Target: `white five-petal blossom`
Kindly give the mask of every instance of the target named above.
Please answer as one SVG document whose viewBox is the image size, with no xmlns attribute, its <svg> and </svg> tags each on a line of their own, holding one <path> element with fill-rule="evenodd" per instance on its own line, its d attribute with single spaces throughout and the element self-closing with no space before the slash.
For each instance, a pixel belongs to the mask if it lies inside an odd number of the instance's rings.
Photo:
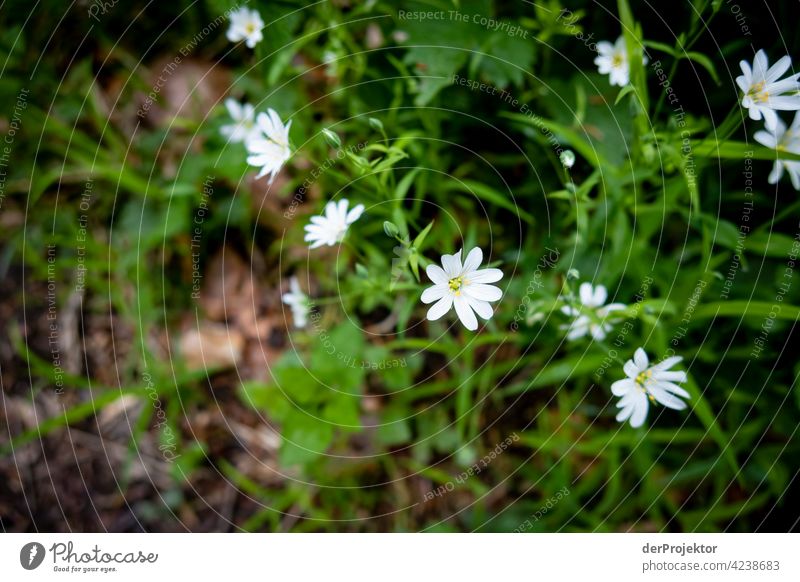
<svg viewBox="0 0 800 582">
<path fill-rule="evenodd" d="M 619 303 L 604 304 L 609 294 L 603 285 L 592 286 L 589 282 L 583 282 L 579 288 L 579 296 L 581 308 L 570 306 L 562 306 L 561 311 L 566 315 L 574 318 L 572 322 L 561 328 L 568 330 L 567 339 L 572 340 L 578 339 L 590 334 L 595 340 L 603 340 L 611 329 L 612 325 L 608 320 L 609 314 L 613 312 L 626 309 L 626 305 Z"/>
<path fill-rule="evenodd" d="M 288 305 L 291 309 L 293 317 L 294 326 L 298 328 L 306 327 L 308 315 L 310 308 L 310 303 L 308 297 L 300 288 L 297 277 L 292 276 L 290 280 L 290 292 L 283 294 L 282 299 L 284 304 Z"/>
<path fill-rule="evenodd" d="M 607 41 L 601 41 L 597 43 L 597 48 L 598 56 L 594 59 L 594 63 L 598 68 L 599 73 L 609 75 L 609 80 L 611 85 L 617 85 L 621 87 L 628 85 L 630 78 L 630 72 L 628 55 L 624 36 L 620 36 L 613 45 Z M 647 57 L 643 55 L 643 63 L 647 63 Z"/>
<path fill-rule="evenodd" d="M 614 382 L 611 387 L 612 393 L 621 399 L 616 406 L 621 409 L 615 419 L 620 422 L 630 421 L 630 425 L 635 428 L 642 426 L 647 416 L 650 402 L 659 403 L 671 409 L 684 410 L 688 405 L 678 397 L 690 398 L 689 393 L 677 384 L 688 380 L 686 372 L 669 370 L 683 359 L 679 356 L 672 356 L 657 364 L 650 366 L 647 354 L 641 347 L 634 352 L 634 358 L 626 362 L 623 368 L 627 378 Z"/>
<path fill-rule="evenodd" d="M 289 133 L 292 121 L 284 125 L 279 116 L 271 107 L 266 113 L 260 113 L 256 118 L 256 125 L 257 133 L 249 138 L 246 142 L 246 147 L 248 152 L 247 163 L 251 165 L 261 167 L 260 171 L 257 176 L 259 178 L 265 175 L 269 175 L 271 184 L 283 165 L 291 156 L 291 150 L 289 144 Z"/>
<path fill-rule="evenodd" d="M 226 35 L 229 41 L 234 42 L 238 42 L 244 40 L 247 47 L 252 49 L 258 43 L 263 39 L 262 28 L 264 27 L 264 23 L 258 11 L 249 9 L 244 6 L 229 14 L 230 21 L 230 25 Z"/>
<path fill-rule="evenodd" d="M 452 255 L 443 255 L 441 259 L 442 267 L 432 264 L 427 267 L 426 272 L 434 285 L 424 290 L 421 297 L 422 302 L 427 304 L 437 302 L 427 311 L 427 319 L 432 321 L 437 320 L 447 313 L 454 306 L 459 319 L 467 329 L 473 331 L 477 329 L 478 323 L 475 313 L 485 320 L 492 318 L 493 310 L 489 303 L 500 299 L 502 295 L 501 289 L 488 283 L 498 282 L 503 276 L 503 272 L 496 268 L 478 269 L 484 257 L 482 250 L 477 247 L 471 250 L 462 264 L 461 258 L 462 250 Z"/>
<path fill-rule="evenodd" d="M 324 245 L 333 246 L 343 240 L 349 226 L 353 223 L 362 215 L 364 208 L 363 204 L 358 204 L 348 211 L 349 201 L 341 198 L 338 203 L 331 201 L 327 203 L 324 214 L 311 217 L 311 223 L 305 226 L 305 241 L 312 243 L 309 248 L 313 249 Z"/>
<path fill-rule="evenodd" d="M 788 130 L 785 124 L 779 117 L 773 130 L 768 129 L 759 131 L 754 134 L 755 140 L 765 146 L 776 150 L 778 158 L 774 163 L 773 168 L 768 178 L 769 184 L 777 184 L 783 174 L 784 169 L 788 172 L 793 186 L 796 190 L 800 190 L 800 161 L 780 160 L 780 153 L 784 151 L 795 154 L 800 154 L 800 112 L 798 112 Z"/>
<path fill-rule="evenodd" d="M 757 52 L 754 58 L 752 68 L 747 61 L 741 60 L 740 65 L 743 74 L 736 78 L 736 83 L 743 92 L 742 106 L 748 109 L 750 118 L 754 120 L 760 120 L 763 116 L 767 129 L 772 130 L 776 129 L 778 118 L 775 110 L 800 110 L 800 100 L 798 80 L 800 73 L 793 74 L 783 79 L 779 78 L 791 68 L 791 59 L 788 55 L 783 57 L 769 68 L 766 52 L 762 49 Z"/>
<path fill-rule="evenodd" d="M 255 109 L 251 104 L 245 103 L 241 104 L 232 98 L 227 98 L 225 104 L 231 118 L 234 123 L 223 126 L 220 130 L 223 136 L 233 143 L 237 143 L 246 142 L 253 138 L 258 136 L 260 132 L 255 123 Z"/>
</svg>

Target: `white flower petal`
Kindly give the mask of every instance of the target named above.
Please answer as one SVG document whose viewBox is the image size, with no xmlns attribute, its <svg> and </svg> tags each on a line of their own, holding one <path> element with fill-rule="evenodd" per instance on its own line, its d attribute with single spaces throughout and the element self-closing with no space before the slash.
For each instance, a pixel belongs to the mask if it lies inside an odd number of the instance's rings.
<svg viewBox="0 0 800 582">
<path fill-rule="evenodd" d="M 654 367 L 653 372 L 653 378 L 657 380 L 669 381 L 670 382 L 687 382 L 687 375 L 685 371 L 666 371 L 656 370 Z"/>
<path fill-rule="evenodd" d="M 449 279 L 460 276 L 462 272 L 461 257 L 461 249 L 458 253 L 451 255 L 443 255 L 441 260 L 443 268 Z"/>
<path fill-rule="evenodd" d="M 349 204 L 349 200 L 342 198 L 344 199 L 340 199 L 336 207 L 336 213 L 338 219 L 346 223 L 347 209 Z"/>
<path fill-rule="evenodd" d="M 640 372 L 639 367 L 635 364 L 633 360 L 627 360 L 623 366 L 623 370 L 626 375 L 630 378 L 635 378 Z"/>
<path fill-rule="evenodd" d="M 682 410 L 687 407 L 686 403 L 675 396 L 666 391 L 656 384 L 648 387 L 649 391 L 657 402 L 669 408 L 676 410 Z"/>
<path fill-rule="evenodd" d="M 743 74 L 742 76 L 738 76 L 735 81 L 741 90 L 746 93 L 748 91 L 750 84 L 746 77 Z"/>
<path fill-rule="evenodd" d="M 440 319 L 443 316 L 450 310 L 453 304 L 453 295 L 448 293 L 444 296 L 429 309 L 426 316 L 428 320 L 433 321 Z"/>
<path fill-rule="evenodd" d="M 426 268 L 426 272 L 431 281 L 436 284 L 441 284 L 445 285 L 449 282 L 449 278 L 443 269 L 437 265 L 433 264 L 429 264 Z"/>
<path fill-rule="evenodd" d="M 478 247 L 474 247 L 468 254 L 464 261 L 463 268 L 463 273 L 470 273 L 477 270 L 483 260 L 483 251 Z"/>
<path fill-rule="evenodd" d="M 365 208 L 363 204 L 359 204 L 355 206 L 347 213 L 345 222 L 349 225 L 356 221 L 363 213 Z"/>
<path fill-rule="evenodd" d="M 784 164 L 780 161 L 776 161 L 768 177 L 768 184 L 777 184 L 782 176 L 783 172 Z"/>
<path fill-rule="evenodd" d="M 590 329 L 593 339 L 600 341 L 604 340 L 607 336 L 607 332 L 611 329 L 609 325 L 603 325 L 591 324 Z"/>
<path fill-rule="evenodd" d="M 637 348 L 634 354 L 634 362 L 639 370 L 643 371 L 648 368 L 649 364 L 649 360 L 645 351 L 641 348 Z"/>
<path fill-rule="evenodd" d="M 614 52 L 614 45 L 607 41 L 601 41 L 596 43 L 597 52 L 601 55 L 609 55 Z"/>
<path fill-rule="evenodd" d="M 611 387 L 612 393 L 616 396 L 621 397 L 631 391 L 636 389 L 636 385 L 634 381 L 630 378 L 626 378 L 614 382 Z"/>
<path fill-rule="evenodd" d="M 501 269 L 491 268 L 486 269 L 478 270 L 470 274 L 469 279 L 470 283 L 493 283 L 499 281 L 503 276 Z"/>
<path fill-rule="evenodd" d="M 242 119 L 242 106 L 235 99 L 229 98 L 225 100 L 224 104 L 229 113 L 230 116 L 233 120 L 238 121 Z"/>
<path fill-rule="evenodd" d="M 676 395 L 687 399 L 691 398 L 689 393 L 684 389 L 676 384 L 666 381 L 658 381 L 658 385 L 663 389 Z"/>
<path fill-rule="evenodd" d="M 678 363 L 682 361 L 683 358 L 680 356 L 672 356 L 667 358 L 653 366 L 653 369 L 656 370 L 665 371 L 671 368 Z"/>
<path fill-rule="evenodd" d="M 791 57 L 786 55 L 774 63 L 767 71 L 765 77 L 765 81 L 770 84 L 778 80 L 791 66 Z"/>
<path fill-rule="evenodd" d="M 478 325 L 477 319 L 467 300 L 462 296 L 456 296 L 453 302 L 458 316 L 462 323 L 468 330 L 473 331 L 477 329 Z"/>
<path fill-rule="evenodd" d="M 566 339 L 572 341 L 586 336 L 588 332 L 588 325 L 574 325 L 567 334 Z"/>
<path fill-rule="evenodd" d="M 754 133 L 754 138 L 757 142 L 766 147 L 775 149 L 778 145 L 779 139 L 774 132 L 769 132 L 761 130 Z"/>
<path fill-rule="evenodd" d="M 606 287 L 602 285 L 597 285 L 594 289 L 592 300 L 594 306 L 600 306 L 604 304 L 608 296 Z"/>
<path fill-rule="evenodd" d="M 465 296 L 470 306 L 475 312 L 478 316 L 485 320 L 489 320 L 493 315 L 493 308 L 488 302 L 472 298 L 468 296 Z"/>
<path fill-rule="evenodd" d="M 579 297 L 582 304 L 586 306 L 593 306 L 592 301 L 594 292 L 591 283 L 585 282 L 580 285 L 579 290 Z"/>
<path fill-rule="evenodd" d="M 502 291 L 496 286 L 478 283 L 474 283 L 470 282 L 463 286 L 463 293 L 473 298 L 484 301 L 498 301 L 502 296 Z"/>
<path fill-rule="evenodd" d="M 643 393 L 640 392 L 635 403 L 633 413 L 630 419 L 630 425 L 634 428 L 640 428 L 644 423 L 648 414 L 649 404 L 647 396 Z"/>
<path fill-rule="evenodd" d="M 428 304 L 438 300 L 445 296 L 449 291 L 448 287 L 444 285 L 434 285 L 434 286 L 426 288 L 423 292 L 421 296 L 421 301 L 426 304 Z"/>
<path fill-rule="evenodd" d="M 602 317 L 600 318 L 605 317 L 609 314 L 614 311 L 618 311 L 627 309 L 627 305 L 620 303 L 613 303 L 609 304 L 598 310 L 598 314 Z"/>
<path fill-rule="evenodd" d="M 634 406 L 631 404 L 623 408 L 619 412 L 616 416 L 616 420 L 619 422 L 626 422 L 633 412 Z"/>
</svg>

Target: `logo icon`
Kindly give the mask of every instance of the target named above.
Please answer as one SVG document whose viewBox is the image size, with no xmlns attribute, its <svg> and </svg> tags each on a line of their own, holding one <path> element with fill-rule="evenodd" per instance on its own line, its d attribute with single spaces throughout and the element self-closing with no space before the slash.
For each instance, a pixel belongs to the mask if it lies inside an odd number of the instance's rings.
<svg viewBox="0 0 800 582">
<path fill-rule="evenodd" d="M 43 545 L 37 542 L 30 542 L 23 546 L 20 552 L 20 562 L 23 568 L 27 570 L 33 570 L 40 566 L 45 557 L 45 549 Z"/>
</svg>

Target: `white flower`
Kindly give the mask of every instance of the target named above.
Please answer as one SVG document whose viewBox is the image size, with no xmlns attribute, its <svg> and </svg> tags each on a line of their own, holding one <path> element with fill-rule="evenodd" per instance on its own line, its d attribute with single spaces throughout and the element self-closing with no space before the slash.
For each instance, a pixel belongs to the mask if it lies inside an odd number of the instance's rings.
<svg viewBox="0 0 800 582">
<path fill-rule="evenodd" d="M 611 312 L 626 309 L 626 305 L 619 303 L 604 305 L 608 295 L 606 288 L 602 285 L 593 286 L 587 282 L 583 282 L 579 288 L 579 298 L 582 306 L 580 309 L 570 306 L 561 307 L 561 312 L 575 319 L 570 324 L 561 327 L 568 330 L 567 340 L 575 340 L 590 334 L 595 340 L 603 340 L 612 327 L 610 323 L 606 321 Z M 588 313 L 590 310 L 593 314 Z"/>
<path fill-rule="evenodd" d="M 560 154 L 559 158 L 563 166 L 568 169 L 573 167 L 576 160 L 576 156 L 572 150 L 565 150 Z"/>
<path fill-rule="evenodd" d="M 614 382 L 611 387 L 612 393 L 621 398 L 617 405 L 621 409 L 615 419 L 621 423 L 629 419 L 632 427 L 640 427 L 645 421 L 649 407 L 649 401 L 657 402 L 671 409 L 682 410 L 688 405 L 677 397 L 690 398 L 690 394 L 675 383 L 687 382 L 686 372 L 668 370 L 683 359 L 679 356 L 670 357 L 650 367 L 647 354 L 641 347 L 635 351 L 633 359 L 626 362 L 623 368 L 627 378 Z"/>
<path fill-rule="evenodd" d="M 800 73 L 793 74 L 781 80 L 778 79 L 791 67 L 791 60 L 790 56 L 785 56 L 768 68 L 768 60 L 764 50 L 760 50 L 756 53 L 753 63 L 752 70 L 749 63 L 743 60 L 740 64 L 743 74 L 736 78 L 736 82 L 744 94 L 742 100 L 742 106 L 748 109 L 750 118 L 754 120 L 760 120 L 763 116 L 767 129 L 775 130 L 778 118 L 775 110 L 800 110 L 800 96 L 796 93 L 800 88 L 797 80 Z"/>
<path fill-rule="evenodd" d="M 392 37 L 399 45 L 409 40 L 410 36 L 406 31 L 401 30 L 397 30 L 392 33 Z"/>
<path fill-rule="evenodd" d="M 293 317 L 294 326 L 298 328 L 306 327 L 308 314 L 310 309 L 310 303 L 308 297 L 300 288 L 299 283 L 296 277 L 290 278 L 290 292 L 283 294 L 282 299 L 283 303 L 290 306 Z"/>
<path fill-rule="evenodd" d="M 256 178 L 260 178 L 265 175 L 270 175 L 270 185 L 283 165 L 291 156 L 291 150 L 289 144 L 289 133 L 292 122 L 291 119 L 285 126 L 276 112 L 270 108 L 267 113 L 260 113 L 256 118 L 257 133 L 245 142 L 248 153 L 247 164 L 262 167 Z"/>
<path fill-rule="evenodd" d="M 226 35 L 229 41 L 234 42 L 238 42 L 246 39 L 245 43 L 248 48 L 252 48 L 263 39 L 262 28 L 264 27 L 264 23 L 258 11 L 242 7 L 230 14 L 230 25 Z"/>
<path fill-rule="evenodd" d="M 309 248 L 313 249 L 324 245 L 333 246 L 343 240 L 349 226 L 353 223 L 362 215 L 365 206 L 358 204 L 348 212 L 349 200 L 342 199 L 337 203 L 332 201 L 327 203 L 324 215 L 310 217 L 311 223 L 305 226 L 305 241 L 312 243 Z"/>
<path fill-rule="evenodd" d="M 768 178 L 769 184 L 777 184 L 783 174 L 784 168 L 788 172 L 793 186 L 796 190 L 800 190 L 800 161 L 780 160 L 780 152 L 784 151 L 800 155 L 800 111 L 795 116 L 791 126 L 787 129 L 785 123 L 778 117 L 774 130 L 759 131 L 754 134 L 755 140 L 767 147 L 775 149 L 778 153 L 778 159 L 774 163 L 773 168 Z"/>
<path fill-rule="evenodd" d="M 597 43 L 597 48 L 598 56 L 594 59 L 594 63 L 598 68 L 599 73 L 609 75 L 611 85 L 616 85 L 623 87 L 629 83 L 630 77 L 629 61 L 624 36 L 620 36 L 613 45 L 607 41 L 601 41 Z M 643 56 L 643 63 L 647 64 L 648 58 Z"/>
<path fill-rule="evenodd" d="M 492 318 L 493 311 L 488 302 L 500 300 L 502 293 L 499 287 L 487 284 L 499 281 L 503 276 L 503 272 L 496 268 L 478 269 L 483 259 L 482 249 L 476 247 L 470 250 L 462 266 L 461 256 L 462 250 L 453 255 L 445 255 L 441 257 L 442 268 L 434 264 L 429 265 L 426 270 L 428 276 L 435 285 L 424 290 L 421 297 L 422 302 L 427 304 L 437 301 L 427 312 L 427 319 L 433 321 L 437 320 L 447 313 L 454 306 L 459 319 L 467 329 L 473 331 L 477 329 L 478 325 L 475 313 L 485 320 Z"/>
<path fill-rule="evenodd" d="M 245 142 L 259 135 L 259 130 L 256 126 L 255 121 L 255 112 L 254 108 L 251 104 L 245 103 L 241 104 L 233 99 L 230 98 L 225 101 L 225 105 L 234 123 L 221 127 L 220 131 L 230 142 L 235 143 Z"/>
</svg>

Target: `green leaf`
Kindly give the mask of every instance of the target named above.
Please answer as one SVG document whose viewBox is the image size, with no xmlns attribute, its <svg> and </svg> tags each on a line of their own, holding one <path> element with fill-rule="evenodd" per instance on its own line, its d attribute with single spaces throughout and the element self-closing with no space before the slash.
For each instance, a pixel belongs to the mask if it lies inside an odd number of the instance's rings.
<svg viewBox="0 0 800 582">
<path fill-rule="evenodd" d="M 699 306 L 694 313 L 694 318 L 737 317 L 754 317 L 765 318 L 773 316 L 777 319 L 796 321 L 800 318 L 800 307 L 784 303 L 779 304 L 780 309 L 776 314 L 772 303 L 753 301 L 725 301 L 727 302 L 709 303 Z"/>
<path fill-rule="evenodd" d="M 623 98 L 630 93 L 636 90 L 632 85 L 627 85 L 621 89 L 615 100 L 614 105 L 618 105 Z"/>
<path fill-rule="evenodd" d="M 395 408 L 387 408 L 383 413 L 380 425 L 377 432 L 379 442 L 385 446 L 399 445 L 404 443 L 411 442 L 413 437 L 409 424 L 407 411 L 399 406 Z"/>
<path fill-rule="evenodd" d="M 773 149 L 751 143 L 731 141 L 727 141 L 720 143 L 712 139 L 704 140 L 692 140 L 691 145 L 693 154 L 699 157 L 717 158 L 724 159 L 744 159 L 767 160 L 775 161 L 777 159 L 800 161 L 800 154 L 793 154 L 787 151 L 783 151 L 779 152 Z"/>
<path fill-rule="evenodd" d="M 720 85 L 720 79 L 713 64 L 709 58 L 702 53 L 694 51 L 684 52 L 663 43 L 647 40 L 642 43 L 647 47 L 652 48 L 666 53 L 678 60 L 685 59 L 695 61 L 707 70 L 716 84 Z"/>
<path fill-rule="evenodd" d="M 535 222 L 531 214 L 521 208 L 511 201 L 505 196 L 487 185 L 476 181 L 468 180 L 453 180 L 447 182 L 442 189 L 446 192 L 451 191 L 461 191 L 490 203 L 506 209 L 514 213 L 521 219 L 532 224 Z"/>
<path fill-rule="evenodd" d="M 791 253 L 796 252 L 796 240 L 789 236 L 775 232 L 768 232 L 760 231 L 747 236 L 744 240 L 744 247 L 745 251 L 759 256 L 765 256 L 777 258 L 789 257 Z"/>
<path fill-rule="evenodd" d="M 424 241 L 426 237 L 430 231 L 435 221 L 431 221 L 417 236 L 414 240 L 413 245 L 417 250 L 420 250 Z"/>
<path fill-rule="evenodd" d="M 681 58 L 688 58 L 688 59 L 696 62 L 705 68 L 709 73 L 716 84 L 719 85 L 720 81 L 719 77 L 711 60 L 705 55 L 699 52 L 690 51 L 684 54 Z"/>
<path fill-rule="evenodd" d="M 536 43 L 519 35 L 515 35 L 499 30 L 491 33 L 483 43 L 481 49 L 473 53 L 473 64 L 469 69 L 475 71 L 474 76 L 481 79 L 485 78 L 493 85 L 500 88 L 505 88 L 512 83 L 518 86 L 522 85 L 525 78 L 533 68 L 535 57 L 535 51 Z M 508 22 L 509 26 L 519 27 L 517 23 Z"/>
<path fill-rule="evenodd" d="M 279 455 L 281 463 L 286 466 L 305 465 L 317 460 L 320 456 L 324 454 L 333 441 L 334 430 L 332 425 L 327 422 L 313 417 L 301 411 L 294 411 L 286 418 L 281 434 L 283 438 Z"/>
<path fill-rule="evenodd" d="M 689 393 L 692 410 L 721 449 L 721 454 L 724 456 L 736 476 L 741 479 L 741 469 L 737 461 L 733 447 L 732 441 L 728 435 L 724 432 L 718 423 L 713 409 L 706 399 L 691 375 L 687 375 L 687 382 L 683 385 Z"/>
</svg>

